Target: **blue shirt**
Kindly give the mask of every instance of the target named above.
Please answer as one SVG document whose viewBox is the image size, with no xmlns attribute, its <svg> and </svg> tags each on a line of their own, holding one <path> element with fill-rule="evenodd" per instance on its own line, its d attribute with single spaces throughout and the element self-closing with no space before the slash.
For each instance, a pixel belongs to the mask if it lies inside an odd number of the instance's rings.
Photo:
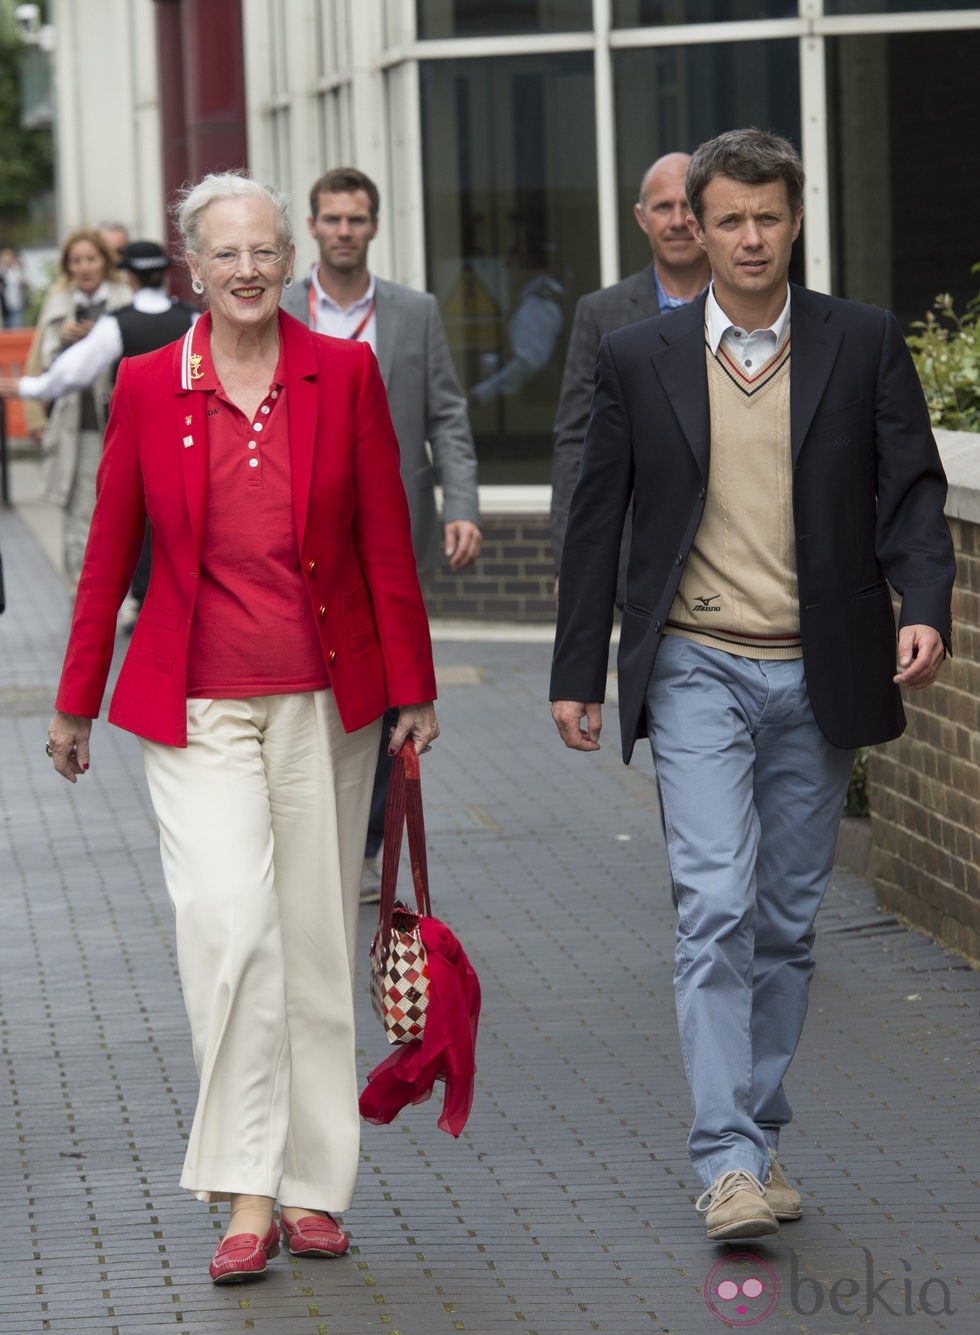
<svg viewBox="0 0 980 1335">
<path fill-rule="evenodd" d="M 666 293 L 662 285 L 654 264 L 653 271 L 659 309 L 661 315 L 689 304 L 688 299 L 672 296 Z"/>
</svg>

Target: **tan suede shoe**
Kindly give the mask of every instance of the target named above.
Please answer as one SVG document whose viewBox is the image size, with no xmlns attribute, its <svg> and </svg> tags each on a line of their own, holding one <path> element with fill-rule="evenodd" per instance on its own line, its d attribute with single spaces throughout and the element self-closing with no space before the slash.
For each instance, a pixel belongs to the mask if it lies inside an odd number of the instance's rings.
<svg viewBox="0 0 980 1335">
<path fill-rule="evenodd" d="M 696 1210 L 706 1215 L 706 1231 L 708 1239 L 717 1240 L 765 1236 L 779 1231 L 777 1219 L 765 1196 L 765 1190 L 757 1178 L 746 1170 L 740 1169 L 721 1174 L 696 1201 Z"/>
<path fill-rule="evenodd" d="M 799 1219 L 803 1212 L 802 1198 L 785 1176 L 778 1162 L 775 1152 L 770 1149 L 770 1170 L 764 1185 L 765 1197 L 777 1220 L 790 1221 Z"/>
</svg>

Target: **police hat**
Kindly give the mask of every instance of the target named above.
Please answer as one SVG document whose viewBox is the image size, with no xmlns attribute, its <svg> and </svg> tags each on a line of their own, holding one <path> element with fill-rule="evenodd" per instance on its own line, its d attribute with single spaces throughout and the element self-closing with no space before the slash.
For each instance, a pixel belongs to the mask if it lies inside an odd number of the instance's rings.
<svg viewBox="0 0 980 1335">
<path fill-rule="evenodd" d="M 146 240 L 130 242 L 121 249 L 117 267 L 122 270 L 127 270 L 139 273 L 168 269 L 173 262 L 161 246 L 154 242 Z"/>
</svg>

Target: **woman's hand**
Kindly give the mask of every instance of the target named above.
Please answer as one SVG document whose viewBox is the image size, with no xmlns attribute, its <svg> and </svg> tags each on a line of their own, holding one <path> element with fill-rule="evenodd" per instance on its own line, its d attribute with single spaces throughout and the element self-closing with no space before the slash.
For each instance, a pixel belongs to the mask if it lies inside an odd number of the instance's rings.
<svg viewBox="0 0 980 1335">
<path fill-rule="evenodd" d="M 389 754 L 396 754 L 407 739 L 412 737 L 417 755 L 428 750 L 440 731 L 435 712 L 433 701 L 419 704 L 401 706 L 397 723 L 391 732 L 389 743 Z"/>
<path fill-rule="evenodd" d="M 84 717 L 69 715 L 57 710 L 48 728 L 48 751 L 55 770 L 70 782 L 75 783 L 78 776 L 89 769 L 89 739 L 93 720 Z"/>
<path fill-rule="evenodd" d="M 67 320 L 62 323 L 60 333 L 63 344 L 73 344 L 79 341 L 87 335 L 93 327 L 93 320 Z"/>
</svg>

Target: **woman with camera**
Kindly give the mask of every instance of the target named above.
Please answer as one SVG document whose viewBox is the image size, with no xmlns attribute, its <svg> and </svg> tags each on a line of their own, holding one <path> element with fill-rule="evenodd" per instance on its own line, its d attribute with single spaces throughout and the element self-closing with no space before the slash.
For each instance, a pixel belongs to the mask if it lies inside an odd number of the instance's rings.
<svg viewBox="0 0 980 1335">
<path fill-rule="evenodd" d="M 64 394 L 52 404 L 42 444 L 48 462 L 44 498 L 64 508 L 64 568 L 73 587 L 77 584 L 95 500 L 95 482 L 113 377 L 111 370 L 102 373 L 88 388 Z M 36 336 L 41 370 L 46 370 L 64 349 L 84 337 L 103 313 L 126 306 L 132 301 L 132 290 L 117 274 L 114 258 L 98 231 L 77 228 L 68 234 L 60 247 L 59 276 L 46 297 L 38 320 Z"/>
</svg>

